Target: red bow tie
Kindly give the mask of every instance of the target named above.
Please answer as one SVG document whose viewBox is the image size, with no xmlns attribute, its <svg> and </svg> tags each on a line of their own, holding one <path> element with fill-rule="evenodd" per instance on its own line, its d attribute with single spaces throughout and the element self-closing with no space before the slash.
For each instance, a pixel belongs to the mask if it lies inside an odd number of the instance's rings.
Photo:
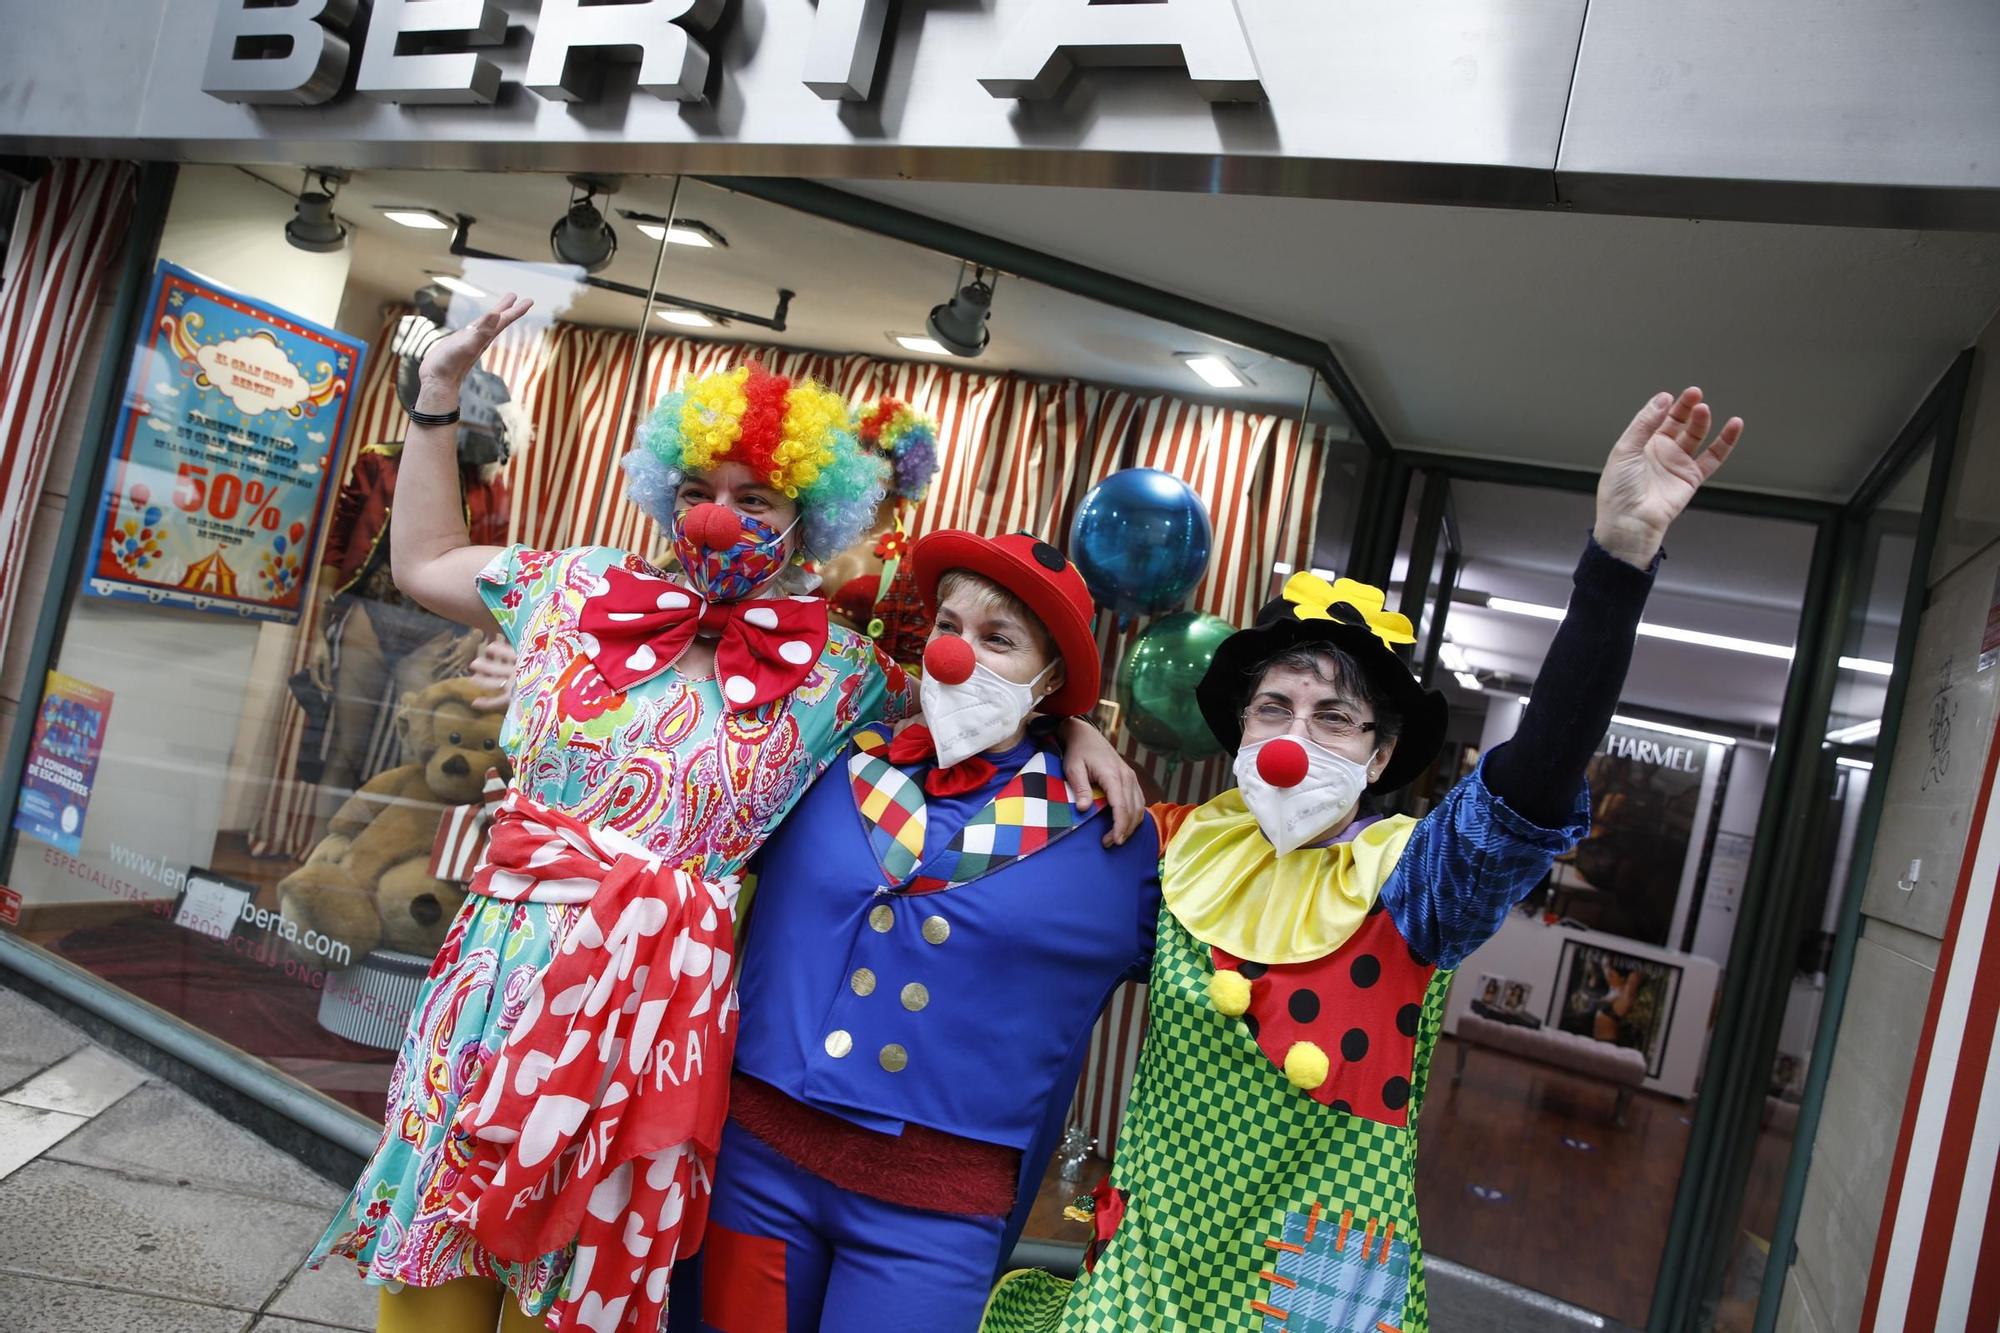
<svg viewBox="0 0 2000 1333">
<path fill-rule="evenodd" d="M 611 689 L 622 692 L 670 668 L 701 631 L 719 635 L 715 661 L 722 692 L 732 711 L 748 711 L 786 695 L 804 681 L 827 644 L 829 630 L 826 604 L 823 598 L 801 596 L 708 603 L 691 590 L 661 577 L 613 566 L 604 571 L 602 582 L 585 600 L 579 616 L 585 652 Z"/>
<path fill-rule="evenodd" d="M 980 755 L 973 755 L 947 768 L 934 766 L 924 777 L 923 785 L 927 795 L 948 797 L 974 790 L 990 781 L 997 770 L 991 761 Z M 906 765 L 936 760 L 935 740 L 928 728 L 921 724 L 913 724 L 905 728 L 892 739 L 885 752 L 891 764 Z"/>
</svg>

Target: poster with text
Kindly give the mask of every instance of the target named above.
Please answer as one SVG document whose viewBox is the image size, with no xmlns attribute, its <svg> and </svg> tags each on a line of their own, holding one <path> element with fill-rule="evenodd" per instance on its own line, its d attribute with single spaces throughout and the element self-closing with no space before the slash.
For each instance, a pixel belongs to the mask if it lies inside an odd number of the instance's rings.
<svg viewBox="0 0 2000 1333">
<path fill-rule="evenodd" d="M 14 826 L 18 831 L 75 857 L 81 853 L 81 837 L 112 702 L 111 692 L 51 670 L 35 724 L 31 748 L 21 781 Z"/>
<path fill-rule="evenodd" d="M 1597 893 L 1579 897 L 1569 911 L 1592 929 L 1666 946 L 1697 816 L 1705 770 L 1714 760 L 1710 743 L 1617 722 L 1609 729 L 1587 772 L 1592 803 L 1590 835 L 1575 848 L 1571 864 Z"/>
<path fill-rule="evenodd" d="M 158 267 L 131 370 L 96 524 L 86 590 L 93 595 L 292 623 L 300 613 L 330 483 L 328 473 L 348 426 L 366 349 L 364 343 L 248 297 L 230 293 L 164 260 Z"/>
</svg>

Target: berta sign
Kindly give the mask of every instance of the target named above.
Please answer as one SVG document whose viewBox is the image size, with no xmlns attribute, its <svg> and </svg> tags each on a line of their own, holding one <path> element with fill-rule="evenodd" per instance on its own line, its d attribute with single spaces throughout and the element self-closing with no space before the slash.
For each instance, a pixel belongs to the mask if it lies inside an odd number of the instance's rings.
<svg viewBox="0 0 2000 1333">
<path fill-rule="evenodd" d="M 338 96 L 358 55 L 355 93 L 386 103 L 491 105 L 501 86 L 500 67 L 479 52 L 505 42 L 509 16 L 491 0 L 375 0 L 364 15 L 358 0 L 300 0 L 278 8 L 245 0 L 220 0 L 202 83 L 202 91 L 228 102 L 317 106 Z M 1145 3 L 1094 3 L 1090 0 L 1006 0 L 1021 11 L 986 65 L 971 76 L 996 99 L 1053 98 L 1079 67 L 1180 67 L 1201 95 L 1216 101 L 1260 101 L 1265 93 L 1235 0 L 1151 0 Z M 541 0 L 522 84 L 544 100 L 589 101 L 604 62 L 636 64 L 638 89 L 669 102 L 702 102 L 712 62 L 705 42 L 730 0 L 635 0 L 612 4 L 572 0 Z M 863 103 L 871 98 L 892 0 L 818 0 L 801 81 L 823 99 Z"/>
</svg>

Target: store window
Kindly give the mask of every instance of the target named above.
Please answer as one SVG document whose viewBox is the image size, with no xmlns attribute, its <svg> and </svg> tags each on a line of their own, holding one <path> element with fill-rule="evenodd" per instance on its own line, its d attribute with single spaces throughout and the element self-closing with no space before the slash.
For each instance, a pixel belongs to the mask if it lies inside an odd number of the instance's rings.
<svg viewBox="0 0 2000 1333">
<path fill-rule="evenodd" d="M 950 526 L 1064 538 L 1091 488 L 1116 472 L 1149 467 L 1177 477 L 1212 527 L 1200 578 L 1167 601 L 1099 619 L 1108 683 L 1097 716 L 1159 793 L 1200 800 L 1228 781 L 1185 698 L 1157 707 L 1129 689 L 1134 646 L 1179 616 L 1249 622 L 1277 565 L 1310 566 L 1320 520 L 1351 528 L 1362 450 L 1311 370 L 780 205 L 691 180 L 192 166 L 180 171 L 150 291 L 116 434 L 94 492 L 85 576 L 72 587 L 23 785 L 6 883 L 22 898 L 19 935 L 373 1119 L 421 982 L 455 915 L 479 847 L 480 813 L 507 778 L 498 712 L 464 676 L 482 637 L 431 614 L 398 589 L 388 556 L 404 411 L 424 349 L 508 290 L 533 297 L 536 311 L 501 338 L 465 389 L 459 479 L 473 541 L 614 545 L 661 563 L 672 560 L 658 529 L 623 497 L 617 465 L 645 408 L 689 376 L 759 358 L 777 373 L 818 377 L 861 408 L 895 397 L 936 422 L 938 471 L 919 501 L 885 505 L 863 542 L 819 570 L 840 617 L 893 639 L 897 615 L 880 598 L 887 538 Z M 1086 1072 L 1070 1141 L 1030 1235 L 1082 1242 L 1060 1206 L 1103 1172 L 1130 1077 L 1127 1022 Z M 930 317 L 979 282 L 991 289 L 990 341 L 977 357 L 958 357 L 940 342 L 968 330 Z"/>
<path fill-rule="evenodd" d="M 1421 1123 L 1419 1197 L 1430 1253 L 1634 1326 L 1645 1325 L 1701 1090 L 1700 1079 L 1758 822 L 1815 535 L 1808 525 L 1693 510 L 1675 524 L 1614 720 L 1590 765 L 1591 831 L 1455 975 Z M 1451 701 L 1462 770 L 1513 734 L 1569 593 L 1569 577 L 1594 519 L 1589 495 L 1457 480 L 1450 489 L 1465 560 L 1444 626 L 1457 667 L 1437 677 Z M 1854 706 L 1864 711 L 1880 680 L 1850 672 Z"/>
</svg>

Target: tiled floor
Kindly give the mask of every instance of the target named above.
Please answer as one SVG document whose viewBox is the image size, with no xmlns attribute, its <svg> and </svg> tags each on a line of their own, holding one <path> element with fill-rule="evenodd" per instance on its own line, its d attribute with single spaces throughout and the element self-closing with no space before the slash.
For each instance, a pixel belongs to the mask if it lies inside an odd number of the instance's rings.
<svg viewBox="0 0 2000 1333">
<path fill-rule="evenodd" d="M 301 1263 L 341 1197 L 337 1188 L 263 1140 L 228 1122 L 183 1092 L 105 1052 L 48 1010 L 0 988 L 0 1326 L 12 1333 L 316 1333 L 374 1328 L 375 1295 L 348 1272 L 302 1273 Z"/>
</svg>

